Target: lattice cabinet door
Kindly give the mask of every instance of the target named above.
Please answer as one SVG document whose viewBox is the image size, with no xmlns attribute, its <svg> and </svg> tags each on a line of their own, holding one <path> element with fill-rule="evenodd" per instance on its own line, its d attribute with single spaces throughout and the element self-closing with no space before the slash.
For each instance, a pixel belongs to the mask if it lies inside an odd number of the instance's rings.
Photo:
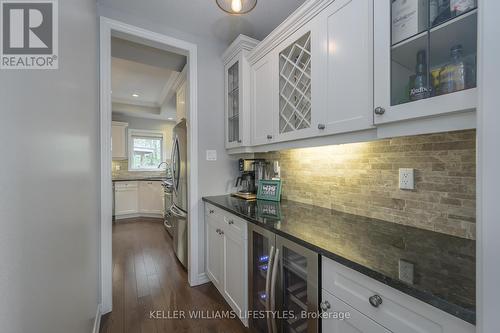
<svg viewBox="0 0 500 333">
<path fill-rule="evenodd" d="M 279 133 L 281 134 L 294 132 L 299 130 L 311 128 L 312 119 L 311 114 L 311 32 L 309 31 L 279 53 Z"/>
</svg>

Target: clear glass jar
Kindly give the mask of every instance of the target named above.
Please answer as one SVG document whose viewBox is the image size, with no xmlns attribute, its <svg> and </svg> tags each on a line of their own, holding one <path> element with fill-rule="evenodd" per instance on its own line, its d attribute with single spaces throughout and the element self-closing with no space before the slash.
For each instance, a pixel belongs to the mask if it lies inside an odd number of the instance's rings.
<svg viewBox="0 0 500 333">
<path fill-rule="evenodd" d="M 440 93 L 443 94 L 451 93 L 457 91 L 462 90 L 466 88 L 466 74 L 467 70 L 465 62 L 463 60 L 463 50 L 462 45 L 457 45 L 451 48 L 451 62 L 442 68 L 439 77 L 440 89 Z"/>
</svg>

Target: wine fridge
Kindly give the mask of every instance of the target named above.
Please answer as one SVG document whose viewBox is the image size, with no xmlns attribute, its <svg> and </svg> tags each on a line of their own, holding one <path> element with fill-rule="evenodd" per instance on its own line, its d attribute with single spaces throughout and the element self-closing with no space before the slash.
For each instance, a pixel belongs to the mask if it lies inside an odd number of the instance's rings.
<svg viewBox="0 0 500 333">
<path fill-rule="evenodd" d="M 318 254 L 256 225 L 249 224 L 249 305 L 250 313 L 249 324 L 254 332 L 271 333 L 317 333 L 319 325 L 318 316 L 318 308 L 319 276 L 318 272 L 319 258 Z"/>
</svg>

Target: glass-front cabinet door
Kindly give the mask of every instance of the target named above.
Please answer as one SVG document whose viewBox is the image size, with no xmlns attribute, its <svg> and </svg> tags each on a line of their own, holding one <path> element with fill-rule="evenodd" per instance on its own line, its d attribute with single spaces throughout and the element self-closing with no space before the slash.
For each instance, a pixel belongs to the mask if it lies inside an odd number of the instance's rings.
<svg viewBox="0 0 500 333">
<path fill-rule="evenodd" d="M 477 11 L 477 0 L 382 0 L 374 1 L 375 61 L 374 75 L 375 91 L 375 120 L 377 124 L 414 118 L 434 116 L 441 114 L 474 109 L 476 105 Z"/>
<path fill-rule="evenodd" d="M 240 130 L 241 117 L 240 116 L 240 62 L 238 57 L 235 61 L 226 66 L 226 147 L 230 148 L 238 145 L 241 143 Z"/>
</svg>

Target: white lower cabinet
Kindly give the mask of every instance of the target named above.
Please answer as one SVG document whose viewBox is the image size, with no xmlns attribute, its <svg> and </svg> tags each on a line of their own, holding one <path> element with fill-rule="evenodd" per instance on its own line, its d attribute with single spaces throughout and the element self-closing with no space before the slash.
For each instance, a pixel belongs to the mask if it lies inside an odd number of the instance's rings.
<svg viewBox="0 0 500 333">
<path fill-rule="evenodd" d="M 385 328 L 361 313 L 323 289 L 322 292 L 322 297 L 323 303 L 327 306 L 328 310 L 324 311 L 323 315 L 322 328 L 323 332 L 334 333 L 390 333 L 390 331 Z"/>
<path fill-rule="evenodd" d="M 114 199 L 115 203 L 114 214 L 116 219 L 141 216 L 141 215 L 153 217 L 162 217 L 164 213 L 164 193 L 160 181 L 128 181 L 126 182 L 115 182 L 115 188 Z"/>
<path fill-rule="evenodd" d="M 326 258 L 322 258 L 322 278 L 323 296 L 321 307 L 330 311 L 344 311 L 341 309 L 350 309 L 353 318 L 347 323 L 339 323 L 331 319 L 323 319 L 322 323 L 323 327 L 333 327 L 333 331 L 326 332 L 371 332 L 418 333 L 475 333 L 475 326 L 416 299 L 395 289 L 389 287 L 364 275 Z M 346 330 L 336 328 L 345 326 Z"/>
<path fill-rule="evenodd" d="M 160 182 L 156 181 L 140 181 L 139 184 L 139 193 L 138 197 L 139 203 L 139 212 L 147 214 L 163 214 L 164 208 L 164 192 Z"/>
<path fill-rule="evenodd" d="M 207 233 L 206 231 L 207 253 L 207 257 L 206 268 L 208 277 L 219 290 L 223 284 L 222 280 L 223 276 L 223 265 L 224 245 L 221 238 L 220 229 L 220 222 L 216 219 L 214 215 L 207 215 L 206 217 Z"/>
<path fill-rule="evenodd" d="M 137 182 L 117 182 L 115 185 L 115 216 L 118 216 L 138 213 L 138 187 Z"/>
<path fill-rule="evenodd" d="M 248 279 L 247 234 L 247 227 L 246 222 L 236 217 L 209 204 L 206 204 L 206 208 L 205 219 L 207 228 L 206 233 L 206 244 L 207 248 L 206 269 L 208 277 L 217 288 L 231 307 L 234 312 L 239 316 L 246 327 L 249 319 L 245 318 L 248 307 Z"/>
</svg>

